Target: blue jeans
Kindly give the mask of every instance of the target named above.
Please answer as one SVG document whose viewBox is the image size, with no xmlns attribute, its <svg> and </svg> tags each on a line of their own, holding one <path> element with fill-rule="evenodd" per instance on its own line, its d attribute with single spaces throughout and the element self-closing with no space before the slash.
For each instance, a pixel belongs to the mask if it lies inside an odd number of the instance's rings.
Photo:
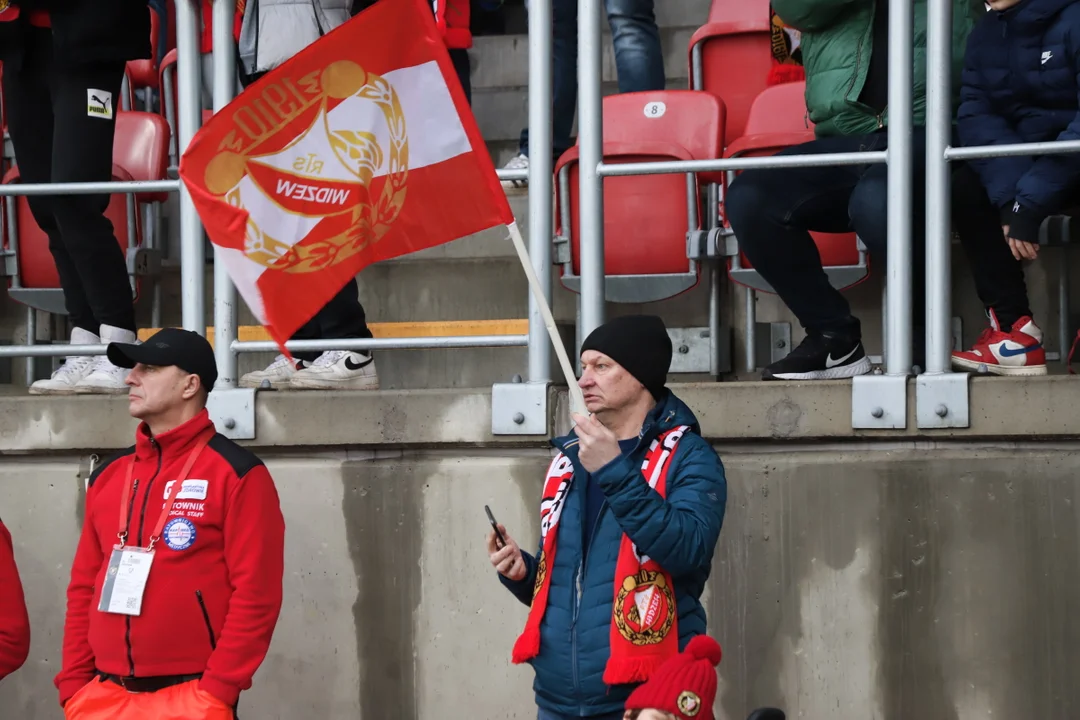
<svg viewBox="0 0 1080 720">
<path fill-rule="evenodd" d="M 665 89 L 665 80 L 662 51 L 654 13 L 654 0 L 604 0 L 613 39 L 619 92 L 630 92 Z M 578 91 L 577 78 L 578 0 L 553 0 L 553 149 L 555 159 L 572 146 L 571 139 Z M 524 128 L 520 138 L 520 153 L 528 155 L 528 128 Z"/>
<path fill-rule="evenodd" d="M 623 711 L 597 716 L 593 716 L 586 718 L 581 718 L 574 716 L 569 716 L 551 712 L 542 708 L 538 708 L 538 720 L 622 720 L 624 713 Z"/>
</svg>

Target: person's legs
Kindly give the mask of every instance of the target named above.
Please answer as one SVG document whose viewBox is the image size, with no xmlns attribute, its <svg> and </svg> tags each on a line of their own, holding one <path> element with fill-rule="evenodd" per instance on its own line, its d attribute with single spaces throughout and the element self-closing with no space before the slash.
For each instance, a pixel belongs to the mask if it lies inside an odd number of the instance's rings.
<svg viewBox="0 0 1080 720">
<path fill-rule="evenodd" d="M 471 105 L 471 84 L 470 71 L 471 73 L 470 59 L 467 50 L 458 48 L 450 48 L 449 55 L 455 69 L 455 71 L 464 91 L 467 101 Z"/>
<path fill-rule="evenodd" d="M 321 353 L 308 365 L 291 377 L 290 386 L 297 389 L 341 389 L 364 390 L 378 389 L 378 378 L 372 353 L 339 350 Z M 319 312 L 313 319 L 317 326 L 318 336 L 323 339 L 371 338 L 372 334 L 366 323 L 365 313 L 358 299 L 358 284 L 353 277 Z"/>
<path fill-rule="evenodd" d="M 124 71 L 123 62 L 106 65 L 66 68 L 54 67 L 52 92 L 54 113 L 52 180 L 56 182 L 106 182 L 112 180 L 112 161 L 116 106 Z M 134 333 L 136 329 L 132 294 L 125 256 L 118 242 L 111 222 L 104 214 L 111 196 L 104 195 L 69 195 L 52 197 L 51 204 L 67 253 L 76 268 L 94 317 L 101 324 Z"/>
<path fill-rule="evenodd" d="M 871 366 L 861 345 L 860 326 L 844 296 L 832 286 L 822 266 L 819 252 L 809 231 L 838 233 L 851 232 L 850 200 L 867 166 L 748 170 L 734 181 L 725 196 L 725 209 L 741 249 L 755 269 L 766 279 L 807 331 L 807 339 L 787 357 L 765 369 L 765 379 L 819 379 L 847 377 L 868 372 Z M 884 135 L 826 138 L 785 150 L 782 154 L 788 155 L 877 150 L 884 146 Z"/>
<path fill-rule="evenodd" d="M 3 90 L 11 140 L 17 157 L 21 181 L 27 183 L 47 183 L 52 181 L 54 121 L 52 99 L 50 91 L 52 58 L 51 37 L 49 30 L 30 30 L 26 49 L 20 68 L 3 74 Z M 91 309 L 76 264 L 69 254 L 54 215 L 54 202 L 60 198 L 50 196 L 29 196 L 27 201 L 36 221 L 49 238 L 49 245 L 64 292 L 66 308 L 72 325 L 97 336 L 100 323 Z M 82 113 L 86 113 L 84 90 Z"/>
<path fill-rule="evenodd" d="M 612 33 L 619 88 L 619 93 L 665 89 L 665 78 L 662 50 L 654 12 L 654 0 L 605 0 L 607 14 Z"/>
<path fill-rule="evenodd" d="M 952 353 L 952 365 L 961 370 L 980 370 L 999 375 L 1046 375 L 1045 350 L 1042 345 L 1042 333 L 1032 320 L 1022 264 L 1013 257 L 1005 240 L 998 213 L 990 201 L 976 173 L 967 165 L 961 163 L 954 166 L 952 180 L 952 219 L 971 266 L 979 298 L 990 313 L 991 327 L 980 336 L 971 349 Z"/>
<path fill-rule="evenodd" d="M 553 157 L 555 161 L 572 146 L 572 134 L 577 98 L 577 0 L 552 0 L 553 22 L 552 66 L 553 100 L 553 126 L 552 130 L 553 144 Z M 519 153 L 506 164 L 505 169 L 528 169 L 529 128 L 522 129 L 519 144 Z M 527 181 L 503 181 L 503 187 L 526 187 Z"/>
<path fill-rule="evenodd" d="M 112 179 L 112 155 L 116 113 L 125 63 L 111 63 L 68 67 L 52 66 L 51 89 L 54 116 L 52 182 L 105 182 Z M 52 197 L 51 204 L 63 244 L 80 280 L 93 316 L 99 323 L 99 334 L 103 342 L 134 342 L 136 338 L 133 298 L 125 255 L 117 240 L 112 223 L 105 215 L 111 196 L 103 195 L 66 195 Z M 126 393 L 126 371 L 111 364 L 104 355 L 94 359 L 90 373 L 76 385 L 76 392 Z"/>
<path fill-rule="evenodd" d="M 28 183 L 46 183 L 52 181 L 53 151 L 53 107 L 50 89 L 52 57 L 51 36 L 48 30 L 31 29 L 28 34 L 25 52 L 3 77 L 3 91 L 12 142 L 18 157 L 21 180 Z M 68 251 L 53 211 L 53 197 L 31 196 L 26 199 L 36 222 L 49 239 L 49 245 L 64 294 L 66 308 L 73 327 L 70 338 L 72 344 L 99 344 L 100 324 L 90 306 L 78 268 Z M 37 381 L 30 386 L 29 392 L 36 395 L 73 393 L 77 384 L 91 372 L 93 357 L 67 357 L 50 378 Z"/>
<path fill-rule="evenodd" d="M 993 310 L 1004 328 L 1010 328 L 1018 319 L 1031 314 L 1022 263 L 1013 257 L 1004 236 L 998 213 L 990 201 L 977 174 L 966 163 L 955 163 L 952 177 L 952 195 L 953 221 L 971 267 L 978 296 L 987 310 Z"/>
</svg>

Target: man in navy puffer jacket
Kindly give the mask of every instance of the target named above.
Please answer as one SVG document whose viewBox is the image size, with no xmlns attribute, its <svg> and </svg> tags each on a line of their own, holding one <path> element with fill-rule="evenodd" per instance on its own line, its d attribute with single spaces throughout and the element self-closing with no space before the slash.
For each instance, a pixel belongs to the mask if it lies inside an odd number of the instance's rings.
<svg viewBox="0 0 1080 720">
<path fill-rule="evenodd" d="M 706 585 L 726 506 L 726 481 L 720 458 L 702 437 L 694 413 L 664 386 L 673 348 L 660 318 L 636 316 L 615 319 L 594 331 L 583 344 L 581 385 L 591 417 L 575 416 L 575 431 L 552 442 L 561 451 L 550 467 L 541 505 L 541 551 L 536 557 L 522 551 L 501 525 L 504 547 L 493 532 L 488 535 L 488 551 L 504 585 L 531 609 L 526 629 L 514 648 L 514 662 L 531 662 L 535 672 L 534 685 L 540 720 L 583 718 L 621 720 L 624 703 L 631 691 L 663 661 L 685 647 L 691 638 L 706 632 L 706 615 L 699 599 Z"/>
<path fill-rule="evenodd" d="M 1076 0 L 990 0 L 991 9 L 969 35 L 958 115 L 958 134 L 963 145 L 972 146 L 1080 139 L 1080 2 Z M 1039 227 L 1047 216 L 1062 212 L 1080 202 L 1080 154 L 1000 157 L 970 162 L 1000 219 L 1001 232 L 969 233 L 965 244 L 981 299 L 990 312 L 992 327 L 970 351 L 953 353 L 953 364 L 962 369 L 979 369 L 982 365 L 991 373 L 1005 375 L 1046 374 L 1041 332 L 1032 320 L 1020 261 L 1036 258 Z"/>
</svg>

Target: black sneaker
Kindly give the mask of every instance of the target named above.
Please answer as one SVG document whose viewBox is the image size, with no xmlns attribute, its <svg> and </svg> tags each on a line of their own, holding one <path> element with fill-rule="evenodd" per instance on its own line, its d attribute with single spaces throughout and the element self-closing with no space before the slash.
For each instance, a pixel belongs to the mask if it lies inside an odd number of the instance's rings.
<svg viewBox="0 0 1080 720">
<path fill-rule="evenodd" d="M 858 338 L 826 332 L 808 334 L 804 341 L 786 357 L 764 369 L 762 376 L 764 380 L 809 380 L 849 378 L 870 372 L 871 364 Z"/>
</svg>

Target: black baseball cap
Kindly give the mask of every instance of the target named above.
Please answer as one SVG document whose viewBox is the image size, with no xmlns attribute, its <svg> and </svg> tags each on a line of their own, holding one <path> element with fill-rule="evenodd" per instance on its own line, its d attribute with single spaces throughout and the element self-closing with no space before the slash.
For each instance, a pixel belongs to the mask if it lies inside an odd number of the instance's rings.
<svg viewBox="0 0 1080 720">
<path fill-rule="evenodd" d="M 218 376 L 213 348 L 207 340 L 196 332 L 177 328 L 164 328 L 140 344 L 110 343 L 107 348 L 108 359 L 113 365 L 124 368 L 133 368 L 137 363 L 161 367 L 175 366 L 189 373 L 198 375 L 204 388 L 208 393 L 212 390 Z"/>
</svg>

